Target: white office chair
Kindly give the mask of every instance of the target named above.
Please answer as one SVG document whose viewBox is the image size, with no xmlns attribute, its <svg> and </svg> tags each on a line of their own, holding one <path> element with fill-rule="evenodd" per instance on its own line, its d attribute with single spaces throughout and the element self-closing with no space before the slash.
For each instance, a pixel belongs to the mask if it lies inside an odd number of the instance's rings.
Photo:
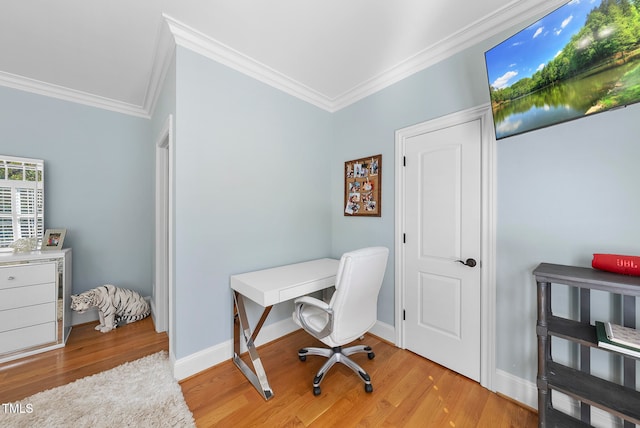
<svg viewBox="0 0 640 428">
<path fill-rule="evenodd" d="M 329 358 L 317 373 L 313 381 L 313 395 L 320 395 L 320 384 L 328 370 L 337 362 L 345 364 L 361 377 L 365 384 L 365 392 L 372 392 L 373 388 L 368 373 L 347 356 L 357 353 L 367 353 L 370 360 L 375 357 L 371 347 L 362 345 L 348 347 L 343 349 L 342 346 L 362 337 L 377 321 L 377 300 L 386 267 L 389 250 L 384 247 L 372 247 L 345 253 L 340 261 L 336 278 L 335 291 L 329 303 L 307 296 L 296 299 L 293 320 L 310 334 L 333 349 L 307 347 L 299 350 L 298 354 L 300 361 L 305 361 L 308 355 L 319 355 Z"/>
</svg>

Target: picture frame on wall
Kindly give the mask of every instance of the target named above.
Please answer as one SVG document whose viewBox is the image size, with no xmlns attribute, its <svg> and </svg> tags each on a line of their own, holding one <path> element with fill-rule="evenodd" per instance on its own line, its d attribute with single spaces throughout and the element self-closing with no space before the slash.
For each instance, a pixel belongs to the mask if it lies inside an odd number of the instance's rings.
<svg viewBox="0 0 640 428">
<path fill-rule="evenodd" d="M 381 188 L 382 154 L 370 156 L 345 162 L 344 171 L 344 216 L 364 216 L 381 217 Z"/>
<path fill-rule="evenodd" d="M 62 250 L 64 241 L 66 234 L 66 229 L 47 229 L 43 238 L 41 250 Z"/>
</svg>

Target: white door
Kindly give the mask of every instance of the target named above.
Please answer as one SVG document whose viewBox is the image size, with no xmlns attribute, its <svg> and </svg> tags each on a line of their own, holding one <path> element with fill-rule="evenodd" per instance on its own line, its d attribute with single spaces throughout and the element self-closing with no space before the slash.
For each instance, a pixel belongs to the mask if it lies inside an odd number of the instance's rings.
<svg viewBox="0 0 640 428">
<path fill-rule="evenodd" d="M 481 330 L 481 208 L 481 158 L 482 124 L 480 118 L 408 137 L 405 141 L 405 187 L 404 300 L 404 342 L 406 348 L 474 380 L 479 381 L 481 362 L 480 334 Z"/>
</svg>

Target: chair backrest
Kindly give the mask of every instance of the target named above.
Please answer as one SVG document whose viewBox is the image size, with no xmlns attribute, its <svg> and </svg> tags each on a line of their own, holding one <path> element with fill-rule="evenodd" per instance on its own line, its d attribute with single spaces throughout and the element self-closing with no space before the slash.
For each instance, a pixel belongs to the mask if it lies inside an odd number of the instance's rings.
<svg viewBox="0 0 640 428">
<path fill-rule="evenodd" d="M 384 247 L 369 247 L 345 253 L 341 258 L 336 278 L 335 292 L 332 297 L 330 304 L 334 313 L 334 323 L 331 335 L 332 340 L 338 343 L 347 343 L 361 336 L 373 326 L 377 319 L 377 304 L 378 296 L 386 268 L 389 250 Z"/>
</svg>

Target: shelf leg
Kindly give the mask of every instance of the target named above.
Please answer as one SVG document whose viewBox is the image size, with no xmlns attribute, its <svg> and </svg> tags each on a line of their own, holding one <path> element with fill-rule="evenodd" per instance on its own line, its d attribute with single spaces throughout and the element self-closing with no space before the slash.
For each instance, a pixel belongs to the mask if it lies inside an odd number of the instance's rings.
<svg viewBox="0 0 640 428">
<path fill-rule="evenodd" d="M 548 388 L 547 367 L 547 362 L 551 360 L 551 343 L 548 334 L 548 317 L 551 316 L 551 284 L 548 282 L 537 282 L 537 303 L 538 319 L 536 328 L 538 345 L 538 373 L 537 377 L 538 399 L 538 407 L 539 427 L 546 427 L 547 417 L 547 410 L 552 408 L 551 396 L 551 392 Z"/>
<path fill-rule="evenodd" d="M 623 296 L 623 325 L 629 327 L 636 328 L 636 317 L 635 312 L 636 300 L 635 296 Z M 634 389 L 636 388 L 636 360 L 633 358 L 623 357 L 624 386 Z M 634 423 L 624 420 L 624 428 L 633 428 L 636 426 Z"/>
<path fill-rule="evenodd" d="M 584 288 L 580 288 L 580 323 L 590 324 L 590 289 Z M 590 347 L 585 345 L 580 345 L 580 371 L 590 374 Z M 591 416 L 591 407 L 588 403 L 581 402 L 581 421 L 590 424 Z"/>
</svg>

